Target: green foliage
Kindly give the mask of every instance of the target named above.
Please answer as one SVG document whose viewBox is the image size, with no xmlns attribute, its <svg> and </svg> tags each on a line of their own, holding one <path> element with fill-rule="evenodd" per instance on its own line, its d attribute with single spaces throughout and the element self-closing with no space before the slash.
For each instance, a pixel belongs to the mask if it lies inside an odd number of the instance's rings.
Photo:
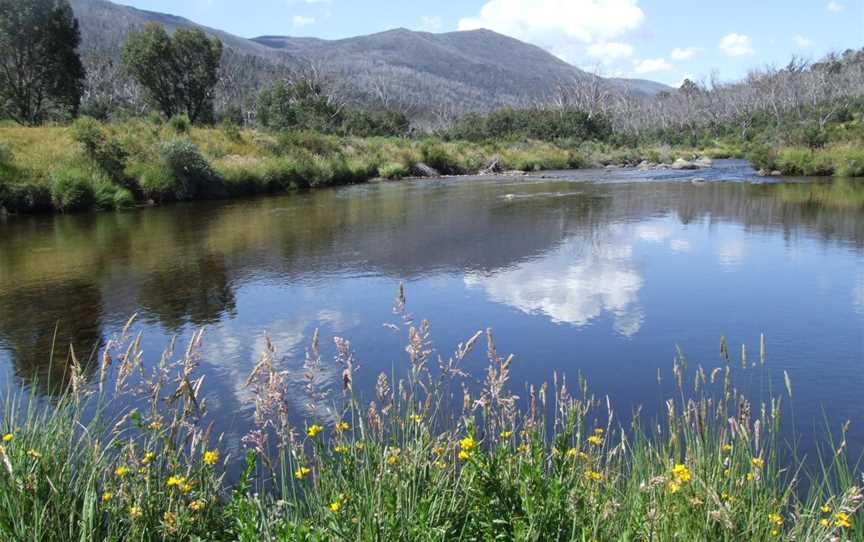
<svg viewBox="0 0 864 542">
<path fill-rule="evenodd" d="M 571 139 L 579 141 L 592 140 L 604 141 L 611 136 L 611 126 L 608 120 L 600 116 L 592 115 L 575 108 L 566 107 L 559 109 L 525 109 L 503 108 L 484 116 L 477 114 L 470 114 L 455 122 L 443 135 L 448 138 L 472 141 L 532 139 L 544 141 L 554 141 L 562 139 Z"/>
<path fill-rule="evenodd" d="M 409 175 L 409 168 L 403 164 L 394 162 L 387 162 L 378 167 L 378 175 L 383 178 L 388 179 L 399 179 Z"/>
<path fill-rule="evenodd" d="M 431 167 L 443 174 L 459 174 L 464 172 L 456 158 L 446 144 L 431 139 L 427 139 L 420 144 L 421 161 Z"/>
<path fill-rule="evenodd" d="M 81 98 L 85 74 L 82 62 L 77 52 L 81 40 L 77 21 L 67 0 L 0 0 L 0 114 L 13 119 L 19 123 L 30 125 L 38 124 L 51 117 L 64 118 L 77 113 Z"/>
<path fill-rule="evenodd" d="M 160 173 L 163 177 L 155 184 L 158 188 L 158 194 L 152 194 L 161 199 L 173 199 L 182 200 L 217 196 L 220 192 L 220 182 L 208 162 L 194 143 L 188 139 L 181 138 L 169 140 L 161 144 L 159 151 Z"/>
<path fill-rule="evenodd" d="M 127 39 L 123 53 L 123 60 L 127 70 L 147 91 L 149 96 L 167 119 L 184 112 L 193 123 L 213 121 L 213 91 L 218 81 L 218 72 L 223 50 L 221 42 L 217 39 L 210 39 L 201 29 L 177 28 L 173 36 L 169 36 L 163 27 L 156 23 L 149 23 L 140 31 L 131 33 Z"/>
<path fill-rule="evenodd" d="M 393 137 L 400 137 L 409 134 L 410 122 L 406 115 L 400 112 L 390 110 L 382 112 L 374 112 L 361 109 L 350 109 L 345 113 L 341 130 L 344 134 L 359 137 L 372 137 L 376 136 Z"/>
<path fill-rule="evenodd" d="M 107 135 L 99 122 L 89 117 L 80 117 L 72 126 L 72 138 L 83 147 L 86 156 L 95 164 L 112 180 L 128 190 L 137 191 L 139 186 L 135 180 L 127 176 L 125 171 L 128 154 L 119 141 Z"/>
<path fill-rule="evenodd" d="M 327 133 L 337 132 L 342 122 L 342 117 L 340 109 L 327 92 L 325 82 L 313 76 L 300 76 L 295 82 L 278 82 L 260 92 L 257 102 L 257 118 L 260 125 L 265 128 L 275 130 L 306 130 Z"/>
<path fill-rule="evenodd" d="M 84 168 L 74 164 L 55 171 L 51 180 L 51 195 L 54 206 L 61 211 L 81 211 L 90 209 L 96 203 L 94 189 L 91 181 L 92 175 Z"/>
<path fill-rule="evenodd" d="M 179 135 L 187 134 L 191 128 L 191 121 L 188 115 L 184 114 L 173 115 L 168 121 L 169 128 Z"/>
</svg>

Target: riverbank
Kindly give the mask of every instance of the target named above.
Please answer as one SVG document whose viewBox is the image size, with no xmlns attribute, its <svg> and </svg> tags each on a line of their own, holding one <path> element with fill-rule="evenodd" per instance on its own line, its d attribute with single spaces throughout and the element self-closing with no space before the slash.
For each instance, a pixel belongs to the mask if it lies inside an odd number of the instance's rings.
<svg viewBox="0 0 864 542">
<path fill-rule="evenodd" d="M 81 119 L 71 126 L 21 127 L 9 124 L 0 125 L 0 207 L 11 213 L 60 212 L 114 209 L 179 200 L 218 199 L 364 182 L 375 178 L 398 179 L 406 177 L 557 170 L 602 166 L 671 163 L 680 158 L 693 159 L 700 155 L 725 156 L 724 150 L 702 153 L 689 149 L 650 148 L 622 149 L 599 143 L 558 144 L 536 141 L 475 143 L 437 139 L 373 138 L 339 137 L 306 132 L 274 133 L 240 129 L 231 125 L 203 128 L 193 127 L 180 118 L 164 123 L 140 119 L 118 124 L 101 124 L 91 119 Z"/>
<path fill-rule="evenodd" d="M 196 370 L 204 336 L 195 333 L 186 349 L 147 365 L 132 321 L 106 347 L 105 356 L 89 365 L 68 357 L 64 396 L 48 406 L 7 395 L 0 424 L 0 535 L 11 540 L 318 540 L 729 540 L 863 540 L 861 473 L 846 461 L 844 429 L 838 441 L 824 440 L 822 463 L 804 463 L 781 437 L 782 404 L 792 399 L 793 387 L 787 376 L 785 390 L 761 404 L 749 402 L 736 388 L 732 362 L 706 372 L 677 357 L 670 376 L 676 385 L 661 419 L 622 427 L 611 405 L 590 391 L 585 381 L 553 379 L 551 387 L 527 390 L 520 400 L 508 379 L 514 360 L 497 352 L 491 330 L 471 336 L 432 372 L 428 327 L 413 325 L 400 293 L 395 309 L 404 319 L 397 329 L 408 337 L 405 379 L 395 382 L 380 374 L 371 402 L 359 399 L 352 386 L 359 368 L 348 343 L 337 338 L 335 360 L 321 358 L 317 333 L 307 351 L 305 392 L 297 391 L 278 368 L 279 353 L 268 345 L 245 384 L 258 426 L 238 443 L 210 433 L 206 391 Z M 486 344 L 487 378 L 477 387 L 468 383 L 462 370 Z M 300 392 L 316 416 L 297 423 L 288 397 Z M 339 371 L 344 393 L 320 386 L 318 375 Z M 764 355 L 734 371 L 766 372 Z"/>
</svg>

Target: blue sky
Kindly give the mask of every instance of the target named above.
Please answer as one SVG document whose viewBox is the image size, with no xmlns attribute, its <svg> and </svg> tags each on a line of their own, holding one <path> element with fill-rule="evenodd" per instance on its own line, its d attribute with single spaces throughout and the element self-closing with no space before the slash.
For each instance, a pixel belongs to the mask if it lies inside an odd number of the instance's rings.
<svg viewBox="0 0 864 542">
<path fill-rule="evenodd" d="M 744 77 L 749 69 L 769 64 L 782 65 L 794 54 L 816 59 L 828 52 L 864 47 L 864 0 L 728 0 L 706 1 L 652 0 L 405 0 L 397 2 L 380 0 L 118 0 L 134 7 L 176 14 L 247 38 L 267 34 L 318 37 L 332 39 L 372 33 L 398 27 L 440 32 L 486 27 L 540 46 L 575 65 L 608 76 L 638 77 L 677 85 L 685 76 L 703 80 L 715 72 L 723 81 Z"/>
</svg>

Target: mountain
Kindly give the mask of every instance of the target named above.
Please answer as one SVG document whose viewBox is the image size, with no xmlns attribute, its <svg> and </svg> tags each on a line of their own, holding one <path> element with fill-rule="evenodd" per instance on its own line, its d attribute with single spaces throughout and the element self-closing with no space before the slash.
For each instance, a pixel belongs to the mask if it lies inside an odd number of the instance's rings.
<svg viewBox="0 0 864 542">
<path fill-rule="evenodd" d="M 506 105 L 518 106 L 547 101 L 563 86 L 593 77 L 536 46 L 487 30 L 433 34 L 400 28 L 370 35 L 337 40 L 280 36 L 264 36 L 248 40 L 217 29 L 205 27 L 181 17 L 137 9 L 103 0 L 70 0 L 82 30 L 82 52 L 91 74 L 111 74 L 113 83 L 107 86 L 113 92 L 130 90 L 117 68 L 120 51 L 128 33 L 150 21 L 160 23 L 170 31 L 180 27 L 198 28 L 222 41 L 226 51 L 224 80 L 217 92 L 217 108 L 246 105 L 261 86 L 287 75 L 290 70 L 312 66 L 338 84 L 336 90 L 348 100 L 374 107 L 396 107 L 416 117 L 449 117 L 471 111 L 486 111 Z M 651 81 L 616 79 L 607 81 L 613 88 L 626 89 L 638 95 L 649 96 L 671 88 Z M 106 87 L 103 81 L 95 81 L 92 87 Z"/>
</svg>

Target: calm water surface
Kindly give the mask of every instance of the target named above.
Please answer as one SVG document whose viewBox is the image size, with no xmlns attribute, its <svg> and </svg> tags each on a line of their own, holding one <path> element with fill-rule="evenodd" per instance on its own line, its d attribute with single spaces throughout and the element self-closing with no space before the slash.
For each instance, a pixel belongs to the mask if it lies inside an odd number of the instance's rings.
<svg viewBox="0 0 864 542">
<path fill-rule="evenodd" d="M 852 421 L 851 440 L 859 450 L 864 438 L 864 187 L 859 181 L 759 184 L 745 181 L 753 172 L 740 162 L 721 162 L 700 185 L 689 182 L 693 172 L 559 172 L 538 178 L 462 179 L 372 184 L 264 199 L 186 205 L 131 212 L 72 216 L 12 217 L 0 222 L 0 391 L 48 380 L 48 356 L 56 328 L 57 343 L 87 353 L 114 335 L 132 313 L 138 313 L 148 361 L 154 362 L 173 334 L 186 339 L 197 327 L 206 326 L 202 363 L 210 413 L 231 444 L 249 427 L 251 409 L 243 383 L 269 335 L 285 368 L 295 373 L 299 389 L 294 402 L 298 418 L 306 413 L 300 386 L 303 354 L 314 330 L 350 339 L 361 366 L 355 383 L 368 391 L 379 372 L 405 369 L 404 338 L 381 325 L 397 321 L 391 306 L 400 281 L 406 283 L 410 313 L 431 322 L 434 343 L 443 356 L 480 328 L 494 327 L 500 351 L 516 354 L 512 383 L 517 390 L 549 380 L 554 372 L 586 376 L 593 391 L 610 397 L 623 417 L 639 405 L 655 413 L 669 393 L 671 362 L 678 344 L 693 366 L 720 367 L 719 337 L 728 337 L 736 367 L 742 342 L 757 360 L 760 332 L 767 338 L 768 364 L 750 369 L 742 384 L 757 400 L 782 389 L 784 369 L 794 382 L 795 428 L 805 448 L 824 427 L 823 412 L 834 431 L 847 419 Z M 485 356 L 479 351 L 466 365 L 482 378 Z M 333 367 L 331 385 L 338 388 L 339 371 Z M 324 354 L 333 354 L 332 342 L 325 341 Z"/>
</svg>

